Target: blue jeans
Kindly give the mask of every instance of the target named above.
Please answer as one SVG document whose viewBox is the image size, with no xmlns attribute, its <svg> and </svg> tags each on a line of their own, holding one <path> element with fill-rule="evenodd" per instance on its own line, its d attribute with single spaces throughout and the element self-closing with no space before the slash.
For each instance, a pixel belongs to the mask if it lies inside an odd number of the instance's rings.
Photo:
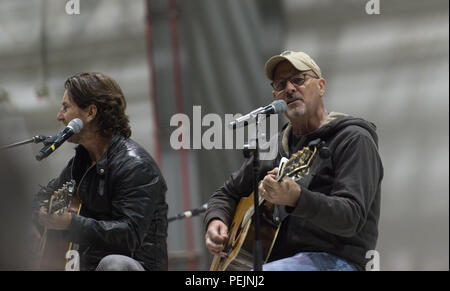
<svg viewBox="0 0 450 291">
<path fill-rule="evenodd" d="M 356 267 L 342 259 L 331 254 L 323 252 L 302 252 L 290 257 L 271 262 L 263 265 L 263 271 L 357 271 Z"/>
</svg>

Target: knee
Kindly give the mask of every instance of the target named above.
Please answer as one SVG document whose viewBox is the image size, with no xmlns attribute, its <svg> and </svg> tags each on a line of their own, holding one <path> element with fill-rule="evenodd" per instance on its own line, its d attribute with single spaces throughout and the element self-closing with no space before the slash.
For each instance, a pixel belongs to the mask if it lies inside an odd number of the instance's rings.
<svg viewBox="0 0 450 291">
<path fill-rule="evenodd" d="M 105 257 L 99 262 L 99 263 L 96 270 L 99 271 L 126 271 L 130 269 L 129 262 L 125 260 L 122 259 L 121 256 L 117 255 L 109 255 Z"/>
</svg>

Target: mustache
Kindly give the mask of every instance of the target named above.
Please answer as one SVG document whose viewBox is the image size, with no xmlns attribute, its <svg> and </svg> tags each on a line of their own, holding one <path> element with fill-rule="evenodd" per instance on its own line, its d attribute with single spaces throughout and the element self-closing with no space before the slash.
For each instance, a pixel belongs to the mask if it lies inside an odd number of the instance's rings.
<svg viewBox="0 0 450 291">
<path fill-rule="evenodd" d="M 286 97 L 286 103 L 289 104 L 295 101 L 299 100 L 304 101 L 303 96 L 299 94 L 287 94 Z"/>
</svg>

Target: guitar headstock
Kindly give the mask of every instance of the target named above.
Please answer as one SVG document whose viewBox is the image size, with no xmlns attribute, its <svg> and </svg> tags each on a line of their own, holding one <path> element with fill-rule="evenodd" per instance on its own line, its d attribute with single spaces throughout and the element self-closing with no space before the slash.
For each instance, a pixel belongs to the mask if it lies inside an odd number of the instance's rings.
<svg viewBox="0 0 450 291">
<path fill-rule="evenodd" d="M 70 202 L 73 195 L 75 191 L 75 182 L 76 181 L 72 180 L 70 182 L 64 183 L 62 187 L 54 192 L 51 196 L 49 200 L 48 211 L 49 214 L 55 213 L 57 214 L 61 214 L 65 212 L 69 207 Z"/>
<path fill-rule="evenodd" d="M 300 179 L 308 173 L 310 166 L 310 164 L 317 151 L 317 147 L 314 147 L 312 151 L 309 147 L 305 147 L 292 155 L 288 160 L 283 162 L 279 168 L 279 172 L 277 181 L 282 181 L 283 177 L 287 176 L 292 178 L 296 181 Z"/>
</svg>

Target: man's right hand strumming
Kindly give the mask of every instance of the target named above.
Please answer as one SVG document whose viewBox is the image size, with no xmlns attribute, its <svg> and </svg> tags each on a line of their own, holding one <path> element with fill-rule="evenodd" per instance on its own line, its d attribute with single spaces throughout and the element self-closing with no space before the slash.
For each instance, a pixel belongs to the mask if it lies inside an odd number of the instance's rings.
<svg viewBox="0 0 450 291">
<path fill-rule="evenodd" d="M 216 219 L 210 222 L 205 236 L 206 247 L 215 255 L 220 255 L 221 257 L 225 257 L 228 255 L 224 251 L 224 245 L 228 238 L 228 229 L 227 225 L 220 220 Z"/>
</svg>

